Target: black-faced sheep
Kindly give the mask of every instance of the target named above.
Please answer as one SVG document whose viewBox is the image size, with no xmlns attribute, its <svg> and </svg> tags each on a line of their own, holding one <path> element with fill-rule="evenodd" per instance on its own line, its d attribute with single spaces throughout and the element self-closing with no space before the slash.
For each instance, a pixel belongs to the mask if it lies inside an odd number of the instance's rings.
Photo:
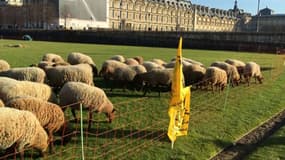
<svg viewBox="0 0 285 160">
<path fill-rule="evenodd" d="M 19 68 L 12 68 L 8 70 L 0 72 L 0 76 L 2 76 L 12 78 L 18 80 L 25 81 L 29 81 L 43 83 L 46 81 L 46 73 L 41 68 L 35 67 L 21 67 Z"/>
<path fill-rule="evenodd" d="M 61 128 L 65 124 L 65 120 L 63 111 L 62 111 L 61 107 L 55 104 L 47 102 L 37 98 L 31 97 L 19 97 L 11 100 L 6 103 L 6 106 L 14 108 L 21 110 L 26 110 L 31 112 L 35 114 L 38 119 L 40 123 L 47 132 L 49 137 L 50 147 L 50 152 L 52 152 L 54 147 L 53 146 L 54 137 L 53 134 Z"/>
<path fill-rule="evenodd" d="M 217 89 L 222 90 L 226 87 L 227 83 L 227 75 L 225 71 L 224 70 L 217 67 L 208 67 L 206 70 L 206 71 L 205 75 L 204 80 L 206 83 L 206 84 L 210 84 L 212 89 L 213 92 L 214 90 L 214 85 Z"/>
<path fill-rule="evenodd" d="M 81 109 L 80 108 L 80 104 L 79 106 L 78 102 L 82 102 L 84 108 L 87 108 L 89 111 L 89 118 L 88 129 L 92 128 L 91 127 L 92 118 L 93 112 L 105 113 L 110 123 L 112 122 L 112 121 L 115 117 L 115 110 L 112 103 L 111 102 L 108 98 L 103 90 L 97 87 L 88 85 L 80 82 L 67 82 L 60 91 L 59 95 L 59 99 L 61 107 L 72 104 L 75 104 L 71 106 L 70 107 L 73 115 L 75 119 L 76 120 L 77 120 L 75 110 Z"/>
<path fill-rule="evenodd" d="M 94 62 L 91 57 L 82 53 L 74 52 L 73 52 L 69 54 L 67 60 L 70 64 L 74 65 L 79 64 L 87 64 L 91 65 L 93 73 L 93 74 L 95 77 L 98 76 L 98 70 L 95 63 Z"/>
<path fill-rule="evenodd" d="M 0 72 L 3 71 L 9 70 L 10 68 L 10 66 L 8 62 L 4 60 L 0 59 Z"/>
<path fill-rule="evenodd" d="M 48 147 L 48 136 L 47 134 L 34 114 L 28 111 L 23 111 L 11 108 L 5 107 L 1 107 L 0 110 L 0 126 L 1 130 L 0 135 L 0 149 L 3 150 L 7 150 L 7 149 L 12 147 L 18 150 L 21 154 L 21 159 L 24 159 L 24 149 L 34 148 L 39 150 L 43 154 L 46 150 Z"/>
<path fill-rule="evenodd" d="M 255 80 L 255 84 L 257 79 L 261 85 L 263 78 L 260 67 L 257 63 L 253 62 L 249 62 L 247 63 L 246 64 L 244 70 L 244 75 L 245 79 L 248 84 L 249 87 L 251 77 L 253 77 Z"/>
</svg>

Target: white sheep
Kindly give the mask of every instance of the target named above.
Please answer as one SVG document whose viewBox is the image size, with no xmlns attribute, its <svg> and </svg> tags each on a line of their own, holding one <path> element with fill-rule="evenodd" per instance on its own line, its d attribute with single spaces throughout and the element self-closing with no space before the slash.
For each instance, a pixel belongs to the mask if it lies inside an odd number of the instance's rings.
<svg viewBox="0 0 285 160">
<path fill-rule="evenodd" d="M 176 61 L 172 61 L 163 65 L 165 68 L 174 68 L 176 63 Z M 190 65 L 192 65 L 192 63 L 182 60 L 182 63 L 183 67 Z"/>
<path fill-rule="evenodd" d="M 161 66 L 163 66 L 167 63 L 163 60 L 159 59 L 156 58 L 151 60 L 150 61 L 155 63 Z"/>
<path fill-rule="evenodd" d="M 132 82 L 134 78 L 137 73 L 131 66 L 126 66 L 122 67 L 119 67 L 115 68 L 114 73 L 112 75 L 108 75 L 112 77 L 113 84 L 119 85 L 121 87 L 125 90 L 125 88 L 129 85 L 131 85 L 131 81 Z M 112 92 L 112 88 L 115 86 L 113 85 L 112 84 L 111 90 Z"/>
<path fill-rule="evenodd" d="M 136 73 L 137 74 L 143 73 L 147 72 L 146 68 L 142 65 L 133 65 L 135 66 L 130 66 Z"/>
<path fill-rule="evenodd" d="M 133 58 L 127 58 L 124 63 L 130 66 L 139 65 L 139 62 Z"/>
<path fill-rule="evenodd" d="M 226 59 L 225 62 L 232 65 L 236 67 L 241 77 L 243 76 L 244 66 L 245 68 L 245 63 L 239 60 L 233 59 Z"/>
<path fill-rule="evenodd" d="M 93 75 L 91 66 L 88 64 L 78 64 L 76 65 L 61 66 L 51 67 L 46 67 L 45 71 L 47 76 L 48 82 L 49 85 L 53 87 L 58 88 L 62 87 L 65 83 L 70 81 L 83 82 L 89 85 L 93 85 Z"/>
<path fill-rule="evenodd" d="M 5 103 L 11 99 L 18 97 L 29 96 L 30 96 L 42 99 L 42 100 L 47 101 L 56 102 L 56 97 L 54 93 L 52 91 L 51 87 L 45 84 L 41 83 L 26 81 L 18 81 L 10 78 L 4 77 L 0 77 L 0 99 L 2 99 L 4 103 Z"/>
<path fill-rule="evenodd" d="M 225 62 L 218 61 L 211 63 L 211 66 L 214 66 L 219 68 L 225 70 L 227 74 L 228 82 L 230 82 L 231 86 L 238 85 L 240 81 L 240 76 L 236 67 Z"/>
<path fill-rule="evenodd" d="M 75 119 L 76 120 L 77 120 L 75 110 L 76 110 L 80 109 L 80 105 L 76 102 L 82 102 L 83 106 L 89 110 L 89 116 L 88 129 L 92 128 L 91 127 L 92 118 L 93 112 L 105 113 L 108 118 L 110 124 L 115 117 L 115 110 L 112 103 L 111 102 L 108 98 L 103 90 L 97 87 L 88 85 L 80 82 L 68 82 L 61 88 L 59 95 L 59 99 L 61 107 L 72 104 L 74 105 L 70 106 L 73 115 Z"/>
<path fill-rule="evenodd" d="M 114 73 L 116 68 L 119 68 L 128 67 L 128 65 L 124 63 L 114 60 L 107 60 L 103 62 L 101 69 L 99 73 L 99 75 L 103 77 L 106 80 L 111 80 L 114 78 L 112 77 Z"/>
<path fill-rule="evenodd" d="M 258 63 L 253 62 L 250 62 L 246 63 L 244 70 L 244 75 L 245 79 L 248 84 L 249 87 L 251 77 L 253 77 L 255 80 L 255 84 L 257 79 L 261 85 L 263 78 L 260 67 L 260 65 L 256 64 Z"/>
<path fill-rule="evenodd" d="M 206 70 L 205 68 L 199 65 L 195 64 L 193 64 L 189 65 L 183 66 L 183 73 L 185 80 L 185 84 L 186 86 L 190 85 L 194 85 L 198 88 L 200 86 L 202 86 L 204 75 L 205 77 Z"/>
<path fill-rule="evenodd" d="M 47 53 L 42 57 L 42 61 L 45 61 L 57 63 L 66 63 L 63 58 L 59 55 L 52 53 Z"/>
<path fill-rule="evenodd" d="M 67 60 L 70 64 L 74 65 L 79 64 L 87 64 L 91 65 L 94 77 L 95 76 L 99 75 L 98 74 L 98 70 L 95 63 L 94 62 L 91 57 L 82 53 L 77 52 L 73 52 L 69 54 L 68 55 Z"/>
<path fill-rule="evenodd" d="M 0 72 L 3 71 L 9 70 L 10 68 L 10 66 L 8 62 L 4 60 L 0 59 Z"/>
<path fill-rule="evenodd" d="M 14 108 L 21 110 L 26 110 L 31 112 L 35 114 L 41 124 L 47 132 L 49 137 L 50 147 L 50 151 L 52 152 L 54 147 L 53 144 L 54 138 L 53 134 L 57 131 L 62 127 L 63 127 L 65 121 L 64 114 L 60 106 L 57 105 L 52 103 L 47 102 L 37 98 L 31 97 L 19 97 L 11 100 L 6 103 L 6 106 Z"/>
<path fill-rule="evenodd" d="M 206 70 L 206 71 L 205 75 L 204 80 L 206 83 L 206 84 L 210 84 L 212 89 L 212 91 L 214 91 L 214 87 L 215 85 L 217 89 L 222 90 L 226 87 L 227 83 L 227 75 L 225 71 L 224 70 L 217 67 L 211 66 L 213 67 L 208 67 Z"/>
<path fill-rule="evenodd" d="M 136 87 L 139 91 L 142 87 L 144 90 L 144 96 L 146 95 L 147 91 L 148 91 L 153 87 L 157 88 L 161 86 L 166 87 L 168 88 L 166 89 L 170 89 L 169 87 L 171 86 L 173 75 L 173 69 L 155 69 L 148 72 L 138 74 L 134 77 L 133 82 L 136 86 Z M 160 88 L 158 91 L 160 97 Z"/>
<path fill-rule="evenodd" d="M 12 78 L 18 80 L 25 81 L 29 81 L 43 83 L 46 81 L 46 73 L 41 68 L 35 67 L 20 67 L 18 68 L 12 68 L 8 70 L 0 72 L 0 76 L 2 76 Z"/>
<path fill-rule="evenodd" d="M 157 64 L 153 62 L 149 61 L 144 61 L 142 65 L 146 68 L 147 72 L 149 72 L 156 69 L 163 69 L 166 67 Z"/>
<path fill-rule="evenodd" d="M 194 64 L 199 65 L 203 67 L 205 66 L 200 62 L 194 60 L 184 57 L 183 56 L 182 61 L 184 64 L 188 64 L 186 63 L 190 64 Z M 173 58 L 170 60 L 175 62 L 176 60 L 176 58 Z"/>
<path fill-rule="evenodd" d="M 138 61 L 139 64 L 142 65 L 144 61 L 143 57 L 141 56 L 136 56 L 133 58 L 137 61 Z"/>
<path fill-rule="evenodd" d="M 33 64 L 29 66 L 32 67 L 38 67 L 44 70 L 47 68 L 45 67 L 51 67 L 60 66 L 64 66 L 71 65 L 69 63 L 65 62 L 56 62 L 58 63 L 47 61 L 41 61 L 37 64 Z"/>
<path fill-rule="evenodd" d="M 124 63 L 125 61 L 125 57 L 121 55 L 115 55 L 111 57 L 110 56 L 109 60 L 114 60 Z"/>
<path fill-rule="evenodd" d="M 23 111 L 16 109 L 5 107 L 1 107 L 0 110 L 0 126 L 1 130 L 0 135 L 0 150 L 5 150 L 9 148 L 14 146 L 21 154 L 21 159 L 24 159 L 24 149 L 34 148 L 39 150 L 43 154 L 46 150 L 48 146 L 48 136 L 47 134 L 34 114 L 28 111 Z"/>
</svg>

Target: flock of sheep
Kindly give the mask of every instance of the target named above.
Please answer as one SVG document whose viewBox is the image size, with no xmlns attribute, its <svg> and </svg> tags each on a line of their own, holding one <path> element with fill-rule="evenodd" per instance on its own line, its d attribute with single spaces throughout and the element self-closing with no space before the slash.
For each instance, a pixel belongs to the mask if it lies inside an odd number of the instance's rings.
<svg viewBox="0 0 285 160">
<path fill-rule="evenodd" d="M 9 150 L 9 148 L 14 147 L 21 153 L 21 158 L 23 158 L 23 150 L 29 148 L 35 148 L 45 153 L 49 145 L 51 153 L 53 149 L 54 133 L 67 126 L 64 113 L 66 106 L 70 107 L 75 120 L 77 120 L 75 111 L 80 108 L 80 103 L 82 103 L 84 108 L 88 110 L 89 116 L 88 129 L 91 129 L 92 119 L 93 112 L 105 113 L 110 123 L 115 117 L 115 110 L 113 104 L 108 98 L 103 90 L 94 85 L 94 78 L 101 76 L 105 82 L 114 82 L 124 88 L 129 87 L 139 90 L 144 90 L 144 95 L 153 88 L 162 86 L 169 89 L 171 85 L 173 74 L 173 68 L 175 64 L 175 58 L 168 63 L 160 59 L 155 59 L 148 61 L 144 61 L 143 57 L 139 56 L 132 58 L 126 58 L 120 55 L 116 55 L 104 61 L 98 74 L 97 67 L 92 58 L 85 54 L 73 52 L 69 54 L 66 62 L 61 56 L 51 53 L 45 54 L 40 62 L 29 67 L 11 68 L 5 60 L 0 60 L 0 107 L 0 146 L 0 150 Z M 229 59 L 224 62 L 214 62 L 207 68 L 201 63 L 184 57 L 182 61 L 183 67 L 184 81 L 185 85 L 194 85 L 198 87 L 207 87 L 210 85 L 212 89 L 217 88 L 222 91 L 229 82 L 233 86 L 238 85 L 243 79 L 249 86 L 250 78 L 253 77 L 261 83 L 263 78 L 261 73 L 260 66 L 254 62 L 245 63 L 238 60 Z"/>
</svg>

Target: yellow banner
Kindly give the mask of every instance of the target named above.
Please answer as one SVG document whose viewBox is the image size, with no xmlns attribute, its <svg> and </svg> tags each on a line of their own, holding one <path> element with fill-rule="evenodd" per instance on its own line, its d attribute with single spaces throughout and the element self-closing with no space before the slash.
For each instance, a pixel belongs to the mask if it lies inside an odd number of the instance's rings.
<svg viewBox="0 0 285 160">
<path fill-rule="evenodd" d="M 179 41 L 179 44 L 177 52 L 176 63 L 174 69 L 172 84 L 171 89 L 171 96 L 168 113 L 170 118 L 170 121 L 168 131 L 168 136 L 172 143 L 172 149 L 177 136 L 180 136 L 187 135 L 189 122 L 190 114 L 190 98 L 191 94 L 190 87 L 191 86 L 184 88 L 183 82 L 182 61 L 182 36 Z"/>
</svg>

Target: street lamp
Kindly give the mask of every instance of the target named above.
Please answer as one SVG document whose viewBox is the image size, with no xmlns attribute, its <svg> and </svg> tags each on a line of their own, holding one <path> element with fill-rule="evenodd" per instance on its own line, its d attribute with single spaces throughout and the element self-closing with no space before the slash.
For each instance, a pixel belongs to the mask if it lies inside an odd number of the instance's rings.
<svg viewBox="0 0 285 160">
<path fill-rule="evenodd" d="M 258 4 L 257 13 L 257 22 L 256 31 L 259 32 L 259 17 L 260 15 L 259 10 L 260 4 L 260 0 L 258 0 Z"/>
</svg>

